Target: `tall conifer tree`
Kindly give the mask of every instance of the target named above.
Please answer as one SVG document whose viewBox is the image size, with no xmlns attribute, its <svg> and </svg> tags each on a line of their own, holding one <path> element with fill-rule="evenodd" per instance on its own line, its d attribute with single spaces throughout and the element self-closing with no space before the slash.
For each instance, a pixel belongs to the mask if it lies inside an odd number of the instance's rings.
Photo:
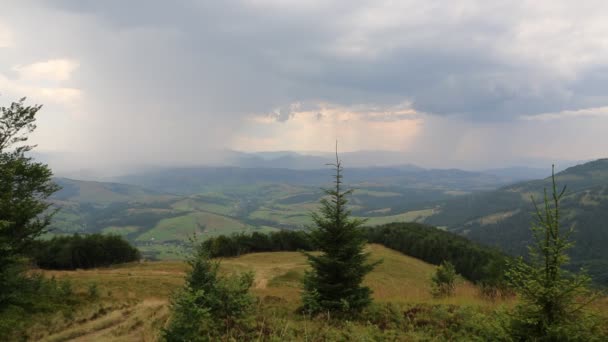
<svg viewBox="0 0 608 342">
<path fill-rule="evenodd" d="M 320 201 L 321 207 L 319 213 L 313 213 L 312 218 L 314 225 L 310 232 L 311 239 L 316 248 L 322 253 L 317 255 L 306 253 L 312 270 L 306 273 L 303 281 L 304 291 L 302 296 L 304 309 L 310 312 L 340 311 L 345 312 L 358 311 L 371 303 L 371 289 L 362 285 L 363 278 L 378 264 L 368 262 L 369 254 L 364 252 L 366 240 L 363 232 L 360 228 L 366 221 L 350 217 L 351 212 L 347 208 L 347 196 L 351 194 L 353 190 L 343 190 L 342 179 L 343 168 L 336 149 L 336 163 L 330 165 L 335 168 L 334 188 L 324 190 L 326 196 Z"/>
</svg>

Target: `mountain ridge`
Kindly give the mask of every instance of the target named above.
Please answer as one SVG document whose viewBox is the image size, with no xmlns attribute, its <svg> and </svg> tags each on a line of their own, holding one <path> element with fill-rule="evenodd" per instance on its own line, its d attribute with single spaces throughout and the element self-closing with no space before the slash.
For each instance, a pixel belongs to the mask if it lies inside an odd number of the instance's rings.
<svg viewBox="0 0 608 342">
<path fill-rule="evenodd" d="M 532 214 L 534 210 L 532 198 L 537 202 L 542 201 L 545 189 L 549 189 L 551 185 L 551 177 L 542 179 L 515 183 L 495 190 L 470 194 L 439 203 L 435 214 L 425 219 L 425 223 L 440 226 L 445 226 L 448 230 L 462 234 L 478 242 L 494 246 L 514 255 L 527 255 L 526 246 L 533 242 L 529 228 L 534 219 Z M 587 267 L 597 280 L 608 284 L 608 252 L 605 247 L 608 243 L 608 159 L 603 158 L 565 169 L 555 174 L 558 188 L 566 187 L 566 192 L 562 202 L 562 229 L 574 228 L 572 238 L 575 242 L 574 247 L 569 251 L 572 261 L 571 269 Z"/>
</svg>

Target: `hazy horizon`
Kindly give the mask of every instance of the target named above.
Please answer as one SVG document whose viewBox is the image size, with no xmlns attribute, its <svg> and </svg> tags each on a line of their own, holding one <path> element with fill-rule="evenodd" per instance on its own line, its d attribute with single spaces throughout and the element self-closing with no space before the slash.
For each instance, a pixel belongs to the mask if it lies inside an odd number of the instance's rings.
<svg viewBox="0 0 608 342">
<path fill-rule="evenodd" d="M 224 151 L 223 158 L 205 162 L 175 163 L 167 164 L 163 163 L 153 164 L 136 163 L 114 164 L 89 167 L 80 164 L 76 161 L 72 163 L 73 159 L 51 154 L 32 153 L 32 157 L 37 160 L 49 164 L 55 176 L 81 180 L 106 181 L 121 181 L 122 176 L 141 174 L 166 170 L 186 168 L 228 167 L 251 168 L 277 168 L 297 170 L 316 170 L 330 168 L 327 164 L 332 162 L 335 157 L 335 152 L 306 151 L 266 151 L 258 152 Z M 340 153 L 340 158 L 347 169 L 371 168 L 410 168 L 424 170 L 458 170 L 516 177 L 515 181 L 519 180 L 544 178 L 550 174 L 551 165 L 555 165 L 557 172 L 573 166 L 585 163 L 591 160 L 563 160 L 523 159 L 516 163 L 501 163 L 471 167 L 456 164 L 446 166 L 440 165 L 415 163 L 410 160 L 404 160 L 394 159 L 401 153 L 393 151 L 352 151 Z"/>
</svg>

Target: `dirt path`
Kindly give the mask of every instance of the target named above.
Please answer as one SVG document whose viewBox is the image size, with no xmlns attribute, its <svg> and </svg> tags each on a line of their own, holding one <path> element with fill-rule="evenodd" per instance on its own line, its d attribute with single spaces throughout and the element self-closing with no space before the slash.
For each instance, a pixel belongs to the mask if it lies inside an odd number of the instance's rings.
<svg viewBox="0 0 608 342">
<path fill-rule="evenodd" d="M 71 326 L 64 330 L 47 337 L 42 341 L 64 341 L 77 342 L 100 341 L 153 341 L 157 340 L 157 333 L 164 324 L 168 316 L 168 301 L 160 299 L 147 299 L 134 305 L 109 311 L 99 316 L 83 322 L 79 322 Z"/>
</svg>

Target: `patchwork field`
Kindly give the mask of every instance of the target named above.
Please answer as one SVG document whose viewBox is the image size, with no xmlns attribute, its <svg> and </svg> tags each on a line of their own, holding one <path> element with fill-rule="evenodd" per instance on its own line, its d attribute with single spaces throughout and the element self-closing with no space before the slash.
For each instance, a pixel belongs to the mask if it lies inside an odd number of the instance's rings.
<svg viewBox="0 0 608 342">
<path fill-rule="evenodd" d="M 148 259 L 170 260 L 182 257 L 184 247 L 195 234 L 199 240 L 222 234 L 227 235 L 235 233 L 284 229 L 302 229 L 311 224 L 310 213 L 319 209 L 319 200 L 324 194 L 318 187 L 307 185 L 293 185 L 281 183 L 256 183 L 237 185 L 218 184 L 203 188 L 203 192 L 187 195 L 169 195 L 133 186 L 110 183 L 87 182 L 61 179 L 59 183 L 65 188 L 53 198 L 53 202 L 60 210 L 53 219 L 52 234 L 93 233 L 98 232 L 122 235 L 139 248 Z M 356 217 L 369 218 L 368 224 L 373 225 L 394 222 L 422 221 L 435 213 L 435 208 L 418 202 L 430 198 L 454 197 L 441 190 L 416 190 L 400 187 L 359 184 L 351 200 L 349 208 Z M 95 197 L 97 191 L 99 198 Z M 410 203 L 414 199 L 415 204 Z"/>
</svg>

